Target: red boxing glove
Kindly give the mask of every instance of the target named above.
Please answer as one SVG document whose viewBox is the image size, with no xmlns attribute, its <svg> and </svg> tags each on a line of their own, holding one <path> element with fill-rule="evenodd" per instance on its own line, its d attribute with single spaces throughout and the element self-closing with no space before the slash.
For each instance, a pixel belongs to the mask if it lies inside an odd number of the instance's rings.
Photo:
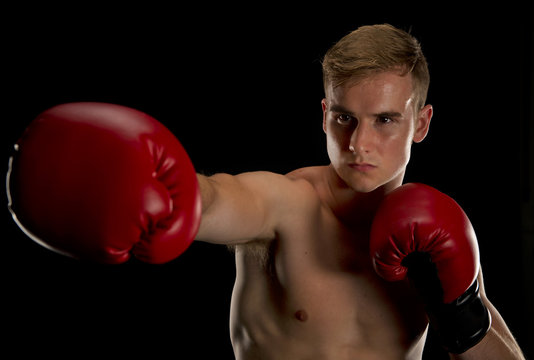
<svg viewBox="0 0 534 360">
<path fill-rule="evenodd" d="M 477 276 L 479 271 L 479 254 L 477 241 L 472 225 L 461 207 L 451 198 L 431 187 L 420 184 L 406 184 L 388 194 L 376 213 L 371 230 L 370 250 L 376 272 L 385 279 L 391 281 L 402 280 L 407 276 L 413 281 L 425 300 L 431 324 L 437 331 L 443 344 L 450 352 L 461 353 L 478 343 L 490 328 L 490 315 L 479 295 Z"/>
<path fill-rule="evenodd" d="M 9 206 L 15 221 L 33 240 L 48 248 L 73 257 L 106 263 L 121 263 L 127 261 L 132 254 L 144 262 L 161 263 L 170 261 L 184 252 L 192 242 L 199 228 L 201 212 L 200 194 L 195 171 L 184 149 L 170 131 L 152 117 L 128 107 L 101 103 L 70 103 L 51 108 L 38 116 L 30 125 L 15 146 L 16 152 L 11 160 L 7 181 Z"/>
</svg>

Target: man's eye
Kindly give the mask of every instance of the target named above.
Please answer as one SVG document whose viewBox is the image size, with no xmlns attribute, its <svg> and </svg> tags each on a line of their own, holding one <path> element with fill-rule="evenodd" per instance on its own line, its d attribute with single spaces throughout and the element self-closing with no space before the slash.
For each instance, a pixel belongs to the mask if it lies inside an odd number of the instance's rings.
<svg viewBox="0 0 534 360">
<path fill-rule="evenodd" d="M 336 117 L 336 121 L 340 124 L 345 125 L 351 122 L 353 118 L 352 116 L 344 114 L 341 114 Z"/>
<path fill-rule="evenodd" d="M 390 123 L 394 121 L 392 118 L 385 116 L 379 116 L 377 120 L 378 120 L 379 123 L 386 124 Z"/>
</svg>

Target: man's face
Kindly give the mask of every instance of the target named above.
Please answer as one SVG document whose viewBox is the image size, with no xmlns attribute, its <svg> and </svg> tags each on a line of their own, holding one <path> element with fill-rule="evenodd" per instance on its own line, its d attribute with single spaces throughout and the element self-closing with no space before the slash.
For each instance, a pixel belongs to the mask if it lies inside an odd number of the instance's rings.
<svg viewBox="0 0 534 360">
<path fill-rule="evenodd" d="M 429 104 L 419 111 L 415 110 L 411 75 L 401 76 L 395 72 L 384 72 L 373 75 L 351 86 L 327 89 L 326 99 L 322 100 L 323 114 L 323 127 L 327 137 L 327 151 L 333 167 L 339 176 L 349 187 L 359 192 L 370 192 L 382 186 L 388 191 L 401 185 L 410 156 L 411 143 L 422 141 L 426 135 L 432 114 L 432 108 Z"/>
</svg>

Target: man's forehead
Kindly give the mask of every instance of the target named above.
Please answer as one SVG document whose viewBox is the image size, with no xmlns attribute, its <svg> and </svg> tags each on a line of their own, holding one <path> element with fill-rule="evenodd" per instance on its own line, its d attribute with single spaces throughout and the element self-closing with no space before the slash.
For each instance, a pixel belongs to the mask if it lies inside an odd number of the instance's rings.
<svg viewBox="0 0 534 360">
<path fill-rule="evenodd" d="M 366 102 L 386 102 L 390 104 L 406 105 L 407 102 L 413 103 L 414 93 L 412 83 L 412 77 L 409 75 L 402 76 L 397 73 L 391 72 L 384 72 L 333 88 L 330 84 L 326 89 L 326 97 L 329 103 L 335 103 L 340 105 L 355 102 L 353 101 Z"/>
</svg>

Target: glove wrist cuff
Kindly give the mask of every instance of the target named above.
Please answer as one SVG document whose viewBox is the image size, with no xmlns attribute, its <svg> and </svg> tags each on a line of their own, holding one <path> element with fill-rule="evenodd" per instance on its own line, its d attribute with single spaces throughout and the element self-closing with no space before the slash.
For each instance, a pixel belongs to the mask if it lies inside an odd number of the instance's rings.
<svg viewBox="0 0 534 360">
<path fill-rule="evenodd" d="M 442 345 L 451 353 L 459 354 L 464 352 L 474 346 L 482 340 L 489 330 L 491 326 L 491 316 L 487 308 L 481 298 L 479 292 L 479 285 L 476 279 L 471 287 L 462 295 L 451 303 L 445 304 L 428 304 L 427 310 L 432 328 L 436 331 Z"/>
</svg>

